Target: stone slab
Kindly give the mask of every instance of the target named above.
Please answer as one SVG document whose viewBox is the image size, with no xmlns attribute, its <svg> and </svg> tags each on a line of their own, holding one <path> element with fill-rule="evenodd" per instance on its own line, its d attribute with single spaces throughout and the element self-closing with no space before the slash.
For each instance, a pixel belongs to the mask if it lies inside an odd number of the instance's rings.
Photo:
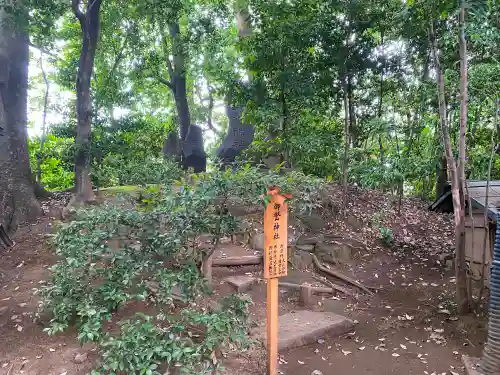
<svg viewBox="0 0 500 375">
<path fill-rule="evenodd" d="M 329 335 L 339 336 L 352 330 L 354 326 L 354 322 L 340 315 L 326 312 L 317 312 L 304 310 L 279 316 L 279 337 L 278 346 L 279 350 L 295 348 L 314 343 L 319 339 Z M 265 343 L 266 333 L 266 326 L 259 330 L 259 335 Z"/>
<path fill-rule="evenodd" d="M 252 285 L 256 283 L 259 279 L 249 276 L 241 275 L 237 275 L 235 276 L 231 276 L 224 279 L 224 281 L 228 283 L 230 285 L 239 293 L 244 293 L 251 289 Z"/>
<path fill-rule="evenodd" d="M 479 363 L 479 358 L 470 357 L 463 354 L 462 359 L 462 363 L 464 364 L 465 370 L 465 374 L 468 375 L 483 375 L 483 373 L 479 371 L 478 367 L 475 365 Z"/>
</svg>

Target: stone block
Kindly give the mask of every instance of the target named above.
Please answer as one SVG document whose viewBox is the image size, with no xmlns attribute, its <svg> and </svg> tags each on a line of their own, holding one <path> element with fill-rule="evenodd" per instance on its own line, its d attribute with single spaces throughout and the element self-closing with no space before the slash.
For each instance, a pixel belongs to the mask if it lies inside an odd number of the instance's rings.
<svg viewBox="0 0 500 375">
<path fill-rule="evenodd" d="M 224 279 L 227 283 L 233 287 L 238 293 L 244 293 L 250 290 L 253 284 L 255 284 L 258 280 L 258 279 L 250 276 L 242 275 L 239 275 L 235 276 L 231 276 Z"/>
<path fill-rule="evenodd" d="M 316 246 L 316 252 L 319 259 L 328 262 L 332 263 L 343 262 L 348 262 L 352 260 L 352 248 L 345 244 L 331 244 L 323 243 Z"/>
<path fill-rule="evenodd" d="M 343 316 L 331 313 L 323 312 L 316 312 L 304 310 L 286 314 L 279 317 L 279 340 L 278 344 L 279 350 L 289 349 L 311 344 L 328 335 L 339 336 L 351 331 L 354 326 L 353 322 Z M 266 327 L 262 327 L 258 332 L 258 336 L 265 342 L 266 332 Z"/>
</svg>

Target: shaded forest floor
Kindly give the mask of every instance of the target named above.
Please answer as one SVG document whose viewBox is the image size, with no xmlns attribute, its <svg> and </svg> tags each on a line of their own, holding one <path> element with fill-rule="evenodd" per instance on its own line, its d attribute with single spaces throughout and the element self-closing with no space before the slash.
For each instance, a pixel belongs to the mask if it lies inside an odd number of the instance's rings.
<svg viewBox="0 0 500 375">
<path fill-rule="evenodd" d="M 330 193 L 332 205 L 324 209 L 318 217 L 322 222 L 314 228 L 300 229 L 308 236 L 323 234 L 341 234 L 350 241 L 362 242 L 364 249 L 354 252 L 349 260 L 336 267 L 376 291 L 375 296 L 314 296 L 308 310 L 328 311 L 343 315 L 357 322 L 355 329 L 342 337 L 321 337 L 316 344 L 281 352 L 280 371 L 288 375 L 335 374 L 411 375 L 416 374 L 463 374 L 461 354 L 479 356 L 486 336 L 484 318 L 474 316 L 456 317 L 453 308 L 454 281 L 453 272 L 439 263 L 440 256 L 453 250 L 452 217 L 428 212 L 424 203 L 410 199 L 404 200 L 399 214 L 396 199 L 376 192 L 352 190 L 348 216 L 339 214 L 335 202 L 339 201 L 339 190 L 332 187 Z M 38 307 L 37 291 L 50 276 L 49 268 L 56 260 L 49 245 L 53 222 L 50 216 L 41 217 L 37 224 L 22 228 L 15 236 L 16 247 L 0 256 L 0 375 L 82 375 L 88 373 L 99 357 L 92 345 L 79 346 L 74 330 L 52 337 L 43 332 L 43 325 L 33 320 Z M 246 353 L 229 353 L 223 364 L 227 374 L 253 375 L 265 374 L 265 349 L 257 347 Z M 262 278 L 261 266 L 218 268 L 214 273 L 214 291 L 216 297 L 229 294 L 233 290 L 223 281 L 226 276 L 251 274 Z M 259 326 L 265 325 L 265 283 L 262 279 L 249 292 L 254 302 L 251 309 L 252 319 Z M 298 293 L 280 289 L 280 314 L 305 309 L 298 305 Z M 292 270 L 286 281 L 301 283 L 305 281 L 315 282 L 309 269 Z M 224 254 L 256 251 L 226 242 L 218 252 Z M 392 246 L 385 246 L 380 239 L 379 227 L 390 228 L 394 236 Z"/>
</svg>

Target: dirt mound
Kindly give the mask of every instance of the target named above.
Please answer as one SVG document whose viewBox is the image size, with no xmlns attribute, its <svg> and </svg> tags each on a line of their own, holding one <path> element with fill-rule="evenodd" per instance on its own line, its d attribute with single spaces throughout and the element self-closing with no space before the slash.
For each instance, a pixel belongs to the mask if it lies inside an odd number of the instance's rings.
<svg viewBox="0 0 500 375">
<path fill-rule="evenodd" d="M 349 187 L 347 209 L 342 211 L 343 188 L 332 184 L 328 189 L 326 203 L 321 213 L 328 224 L 328 230 L 372 245 L 382 245 L 383 233 L 388 233 L 388 244 L 403 250 L 425 252 L 430 255 L 453 252 L 454 246 L 454 236 L 453 217 L 449 215 L 436 213 L 429 211 L 427 202 L 414 198 L 403 198 L 400 205 L 399 197 L 374 190 L 362 189 L 355 187 Z"/>
</svg>

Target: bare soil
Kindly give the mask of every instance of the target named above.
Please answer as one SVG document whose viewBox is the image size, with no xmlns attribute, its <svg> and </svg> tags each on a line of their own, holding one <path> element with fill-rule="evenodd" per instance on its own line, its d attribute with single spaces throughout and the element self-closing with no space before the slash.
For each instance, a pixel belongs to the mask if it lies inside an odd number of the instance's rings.
<svg viewBox="0 0 500 375">
<path fill-rule="evenodd" d="M 441 253 L 450 251 L 453 245 L 450 217 L 429 213 L 423 203 L 406 199 L 399 215 L 397 205 L 389 198 L 373 193 L 359 192 L 352 196 L 360 198 L 350 203 L 350 217 L 340 217 L 334 206 L 323 214 L 328 225 L 324 233 L 341 233 L 366 243 L 366 250 L 355 253 L 352 261 L 338 269 L 375 290 L 374 296 L 359 295 L 357 299 L 339 295 L 332 297 L 314 297 L 312 310 L 333 312 L 347 316 L 358 323 L 354 331 L 343 337 L 323 337 L 315 344 L 280 353 L 280 370 L 282 374 L 297 375 L 309 375 L 316 370 L 323 374 L 383 375 L 462 374 L 461 354 L 480 356 L 486 334 L 484 317 L 473 315 L 462 317 L 455 316 L 453 309 L 454 282 L 453 271 L 444 269 L 437 261 Z M 92 345 L 81 347 L 77 342 L 74 330 L 52 337 L 43 332 L 43 324 L 34 320 L 38 305 L 37 289 L 51 276 L 48 269 L 56 260 L 48 243 L 54 222 L 50 217 L 41 217 L 38 223 L 22 228 L 14 238 L 17 244 L 13 249 L 0 255 L 0 375 L 86 375 L 100 359 Z M 227 374 L 251 375 L 266 374 L 265 348 L 258 345 L 247 353 L 229 353 L 223 363 Z M 263 276 L 259 266 L 216 269 L 214 273 L 214 297 L 230 294 L 232 289 L 222 280 L 229 275 L 252 273 L 258 277 Z M 252 319 L 256 325 L 265 325 L 266 299 L 265 281 L 260 281 L 249 293 L 253 298 Z M 300 309 L 297 294 L 286 290 L 280 290 L 280 314 Z M 381 244 L 377 227 L 369 222 L 378 212 L 377 221 L 392 229 L 394 234 L 394 245 L 386 248 Z M 315 282 L 310 271 L 292 271 L 287 281 Z M 87 355 L 81 364 L 75 361 L 75 354 Z M 220 252 L 234 252 L 234 247 L 229 245 Z"/>
</svg>

